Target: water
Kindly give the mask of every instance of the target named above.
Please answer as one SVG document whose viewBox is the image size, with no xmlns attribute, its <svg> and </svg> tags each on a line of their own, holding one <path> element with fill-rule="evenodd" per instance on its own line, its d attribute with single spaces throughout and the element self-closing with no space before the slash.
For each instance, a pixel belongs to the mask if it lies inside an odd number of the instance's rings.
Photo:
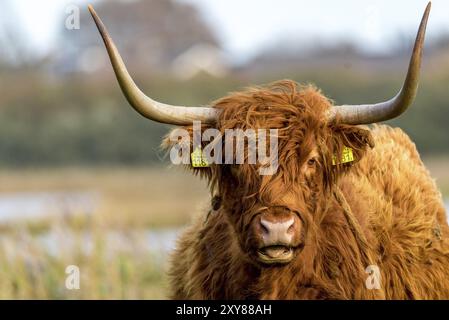
<svg viewBox="0 0 449 320">
<path fill-rule="evenodd" d="M 154 253 L 156 257 L 165 258 L 175 247 L 176 240 L 182 229 L 174 228 L 166 228 L 168 229 L 152 230 L 126 231 L 126 232 L 115 230 L 109 230 L 105 236 L 106 249 L 110 252 L 137 252 L 142 249 Z M 95 242 L 93 233 L 85 232 L 80 235 L 76 234 L 69 230 L 53 230 L 41 235 L 36 238 L 37 242 L 46 249 L 48 253 L 57 256 L 63 253 L 63 251 L 69 252 L 74 248 L 81 245 L 81 250 L 87 254 L 94 253 L 94 246 Z"/>
<path fill-rule="evenodd" d="M 66 215 L 81 214 L 92 214 L 96 207 L 99 201 L 99 195 L 93 192 L 36 192 L 28 193 L 24 192 L 22 193 L 4 193 L 0 194 L 0 223 L 5 223 L 20 220 L 29 220 L 36 221 L 36 220 L 60 214 Z"/>
</svg>

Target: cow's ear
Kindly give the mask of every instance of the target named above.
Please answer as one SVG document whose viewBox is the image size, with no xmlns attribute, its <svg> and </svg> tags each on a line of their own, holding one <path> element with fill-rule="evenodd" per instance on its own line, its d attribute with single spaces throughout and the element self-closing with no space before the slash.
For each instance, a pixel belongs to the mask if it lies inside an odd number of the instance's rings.
<svg viewBox="0 0 449 320">
<path fill-rule="evenodd" d="M 205 178 L 210 181 L 212 177 L 212 167 L 205 163 L 193 165 L 192 160 L 192 154 L 195 150 L 194 145 L 194 136 L 193 138 L 194 131 L 192 126 L 187 126 L 185 127 L 179 127 L 172 130 L 165 136 L 162 142 L 161 147 L 166 153 L 169 160 L 173 165 L 182 166 L 195 174 Z M 201 134 L 209 127 L 203 126 L 205 127 L 201 127 Z M 207 143 L 202 142 L 202 149 L 203 151 Z M 202 141 L 200 136 L 198 141 Z"/>
<path fill-rule="evenodd" d="M 361 160 L 368 149 L 374 147 L 374 141 L 372 137 L 371 132 L 367 127 L 356 126 L 340 124 L 330 126 L 331 132 L 331 137 L 328 146 L 330 152 L 329 156 L 332 158 L 330 160 L 333 164 L 338 163 L 348 166 Z"/>
</svg>

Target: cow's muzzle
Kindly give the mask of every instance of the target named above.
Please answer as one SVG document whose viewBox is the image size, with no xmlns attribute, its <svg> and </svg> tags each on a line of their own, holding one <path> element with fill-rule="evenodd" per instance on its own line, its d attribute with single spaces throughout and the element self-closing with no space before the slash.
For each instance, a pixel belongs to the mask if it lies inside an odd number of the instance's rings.
<svg viewBox="0 0 449 320">
<path fill-rule="evenodd" d="M 264 264 L 284 264 L 292 261 L 298 248 L 302 246 L 303 232 L 303 223 L 298 214 L 282 207 L 279 208 L 275 208 L 260 214 L 253 220 L 253 229 L 258 242 L 258 247 L 256 256 L 258 261 Z"/>
<path fill-rule="evenodd" d="M 282 245 L 275 245 L 271 246 L 268 246 L 260 248 L 257 253 L 258 261 L 267 264 L 274 264 L 279 263 L 277 264 L 289 263 L 293 259 L 294 253 L 294 248 Z"/>
</svg>

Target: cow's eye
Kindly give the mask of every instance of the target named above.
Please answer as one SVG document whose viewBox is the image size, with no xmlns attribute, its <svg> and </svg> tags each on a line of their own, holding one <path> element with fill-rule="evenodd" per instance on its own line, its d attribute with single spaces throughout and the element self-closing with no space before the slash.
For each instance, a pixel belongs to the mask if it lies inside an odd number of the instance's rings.
<svg viewBox="0 0 449 320">
<path fill-rule="evenodd" d="M 307 161 L 308 166 L 315 166 L 316 162 L 316 159 L 314 158 L 312 158 Z"/>
</svg>

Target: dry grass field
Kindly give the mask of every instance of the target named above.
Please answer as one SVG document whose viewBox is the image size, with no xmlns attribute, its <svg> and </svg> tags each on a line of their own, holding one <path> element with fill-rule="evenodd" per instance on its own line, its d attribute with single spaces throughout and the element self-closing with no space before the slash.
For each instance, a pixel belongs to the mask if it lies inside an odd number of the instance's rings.
<svg viewBox="0 0 449 320">
<path fill-rule="evenodd" d="M 151 242 L 165 242 L 164 230 L 176 230 L 189 222 L 193 215 L 201 211 L 201 204 L 208 199 L 206 184 L 178 168 L 137 169 L 110 168 L 106 169 L 77 169 L 6 171 L 0 172 L 0 195 L 40 193 L 89 191 L 98 194 L 98 201 L 91 212 L 50 212 L 30 221 L 19 218 L 0 223 L 0 299 L 132 299 L 158 299 L 167 297 L 165 272 L 168 250 L 159 249 L 164 245 Z M 66 290 L 65 285 L 65 268 L 69 265 L 76 265 L 80 268 L 81 280 L 80 290 Z M 156 230 L 156 235 L 148 237 L 147 230 Z M 162 231 L 162 238 L 158 239 L 157 229 Z M 173 239 L 169 237 L 170 244 L 173 245 Z"/>
<path fill-rule="evenodd" d="M 207 205 L 208 193 L 205 183 L 178 168 L 104 168 L 86 169 L 74 168 L 72 169 L 0 171 L 0 196 L 42 193 L 65 192 L 69 193 L 88 192 L 96 195 L 94 205 L 87 210 L 68 208 L 64 206 L 49 208 L 49 214 L 39 215 L 32 219 L 21 219 L 20 214 L 12 219 L 0 221 L 0 299 L 162 299 L 168 297 L 166 272 L 168 253 L 174 244 L 176 233 Z M 424 160 L 444 193 L 449 197 L 449 158 L 433 158 Z M 65 286 L 65 268 L 69 265 L 77 265 L 80 269 L 80 290 L 68 290 Z M 0 197 L 0 218 L 2 210 Z"/>
</svg>

